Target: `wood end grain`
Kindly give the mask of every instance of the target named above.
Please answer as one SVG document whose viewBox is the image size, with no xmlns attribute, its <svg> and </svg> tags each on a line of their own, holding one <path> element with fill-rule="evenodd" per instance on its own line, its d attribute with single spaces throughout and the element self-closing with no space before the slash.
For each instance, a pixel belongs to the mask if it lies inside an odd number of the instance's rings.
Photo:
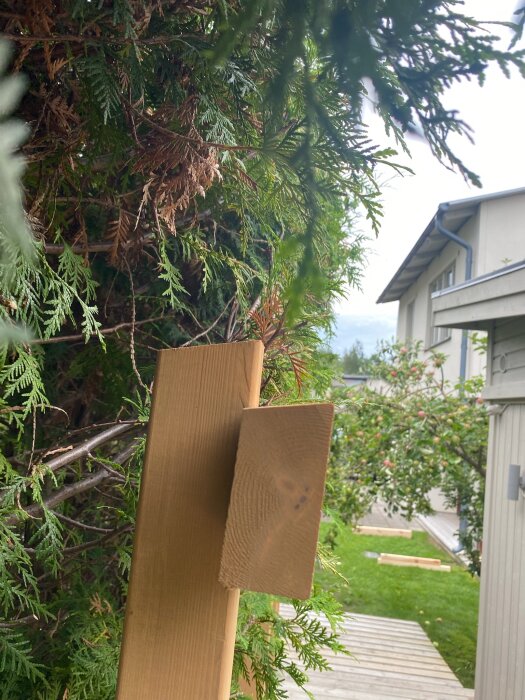
<svg viewBox="0 0 525 700">
<path fill-rule="evenodd" d="M 239 588 L 304 599 L 310 596 L 334 410 L 333 404 L 304 404 L 300 405 L 247 409 L 243 412 L 233 484 L 221 562 L 220 582 L 228 588 Z"/>
</svg>

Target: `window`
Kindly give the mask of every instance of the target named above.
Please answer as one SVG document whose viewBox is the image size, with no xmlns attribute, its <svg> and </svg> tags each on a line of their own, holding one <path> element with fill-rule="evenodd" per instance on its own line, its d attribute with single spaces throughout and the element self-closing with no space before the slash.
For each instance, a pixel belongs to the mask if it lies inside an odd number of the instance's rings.
<svg viewBox="0 0 525 700">
<path fill-rule="evenodd" d="M 431 318 L 431 297 L 433 293 L 453 286 L 455 281 L 455 265 L 452 265 L 447 268 L 430 284 L 429 291 L 429 318 Z M 451 329 L 431 326 L 429 336 L 429 346 L 431 347 L 447 340 L 451 337 Z"/>
</svg>

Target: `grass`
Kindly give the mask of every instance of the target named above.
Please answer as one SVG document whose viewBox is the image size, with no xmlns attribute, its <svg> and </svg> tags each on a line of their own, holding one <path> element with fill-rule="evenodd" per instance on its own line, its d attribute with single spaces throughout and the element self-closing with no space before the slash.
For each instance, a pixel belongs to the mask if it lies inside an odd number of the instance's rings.
<svg viewBox="0 0 525 700">
<path fill-rule="evenodd" d="M 324 587 L 337 588 L 337 596 L 348 611 L 353 612 L 416 621 L 420 623 L 447 663 L 465 687 L 474 688 L 474 681 L 479 591 L 479 581 L 451 560 L 446 553 L 432 544 L 425 532 L 414 532 L 412 539 L 355 535 L 350 529 L 344 529 L 339 533 L 336 553 L 341 562 L 341 573 L 350 581 L 347 587 L 331 573 L 324 571 L 317 574 L 317 581 Z M 452 571 L 448 573 L 414 568 L 379 565 L 376 560 L 365 556 L 366 551 L 378 553 L 382 552 L 439 558 L 445 563 L 452 565 Z"/>
</svg>

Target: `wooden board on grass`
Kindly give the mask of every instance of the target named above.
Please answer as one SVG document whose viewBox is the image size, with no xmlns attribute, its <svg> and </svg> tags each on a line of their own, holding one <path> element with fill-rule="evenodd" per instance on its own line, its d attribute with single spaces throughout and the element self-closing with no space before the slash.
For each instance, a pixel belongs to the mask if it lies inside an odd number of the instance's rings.
<svg viewBox="0 0 525 700">
<path fill-rule="evenodd" d="M 163 351 L 159 352 L 140 497 L 120 662 L 117 700 L 225 700 L 229 697 L 239 595 L 239 590 L 226 590 L 218 581 L 221 554 L 243 407 L 258 405 L 263 353 L 262 342 L 248 342 Z"/>
<path fill-rule="evenodd" d="M 450 572 L 452 568 L 448 565 L 442 565 L 439 559 L 386 553 L 381 553 L 378 559 L 378 564 L 419 568 L 428 569 L 446 572 Z"/>
<path fill-rule="evenodd" d="M 357 534 L 373 536 L 394 537 L 403 537 L 408 539 L 412 539 L 412 530 L 399 528 L 391 528 L 367 526 L 356 526 L 353 531 Z"/>
<path fill-rule="evenodd" d="M 227 587 L 236 587 L 302 599 L 310 597 L 334 409 L 332 404 L 304 404 L 298 405 L 245 409 L 243 416 L 221 566 L 220 580 Z"/>
</svg>

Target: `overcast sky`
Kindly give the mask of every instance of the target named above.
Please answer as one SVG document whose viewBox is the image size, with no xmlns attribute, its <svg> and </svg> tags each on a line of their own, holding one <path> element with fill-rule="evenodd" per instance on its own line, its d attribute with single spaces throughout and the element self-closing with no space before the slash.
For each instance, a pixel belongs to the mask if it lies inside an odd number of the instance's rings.
<svg viewBox="0 0 525 700">
<path fill-rule="evenodd" d="M 363 293 L 351 291 L 347 300 L 343 300 L 335 306 L 338 317 L 337 333 L 330 345 L 340 353 L 357 339 L 362 341 L 368 354 L 374 350 L 377 339 L 394 337 L 398 303 L 376 305 L 375 302 L 435 213 L 439 203 L 487 193 L 525 186 L 525 82 L 516 72 L 508 81 L 496 66 L 489 72 L 486 84 L 481 89 L 474 81 L 461 83 L 450 90 L 445 103 L 447 107 L 459 110 L 461 116 L 474 130 L 475 146 L 470 145 L 467 140 L 456 137 L 450 141 L 456 154 L 473 170 L 481 176 L 483 186 L 481 190 L 466 183 L 460 175 L 448 171 L 433 158 L 427 145 L 419 140 L 410 140 L 412 159 L 408 163 L 415 172 L 415 176 L 395 177 L 385 175 L 386 184 L 383 189 L 384 219 L 379 237 L 371 241 L 369 260 L 363 279 Z M 483 20 L 510 20 L 518 0 L 465 0 L 466 13 Z M 377 117 L 369 113 L 365 119 L 371 127 L 371 135 L 378 144 L 386 144 L 386 137 Z M 365 221 L 358 223 L 360 230 L 370 233 Z M 506 48 L 510 35 L 505 33 L 502 48 Z"/>
</svg>

